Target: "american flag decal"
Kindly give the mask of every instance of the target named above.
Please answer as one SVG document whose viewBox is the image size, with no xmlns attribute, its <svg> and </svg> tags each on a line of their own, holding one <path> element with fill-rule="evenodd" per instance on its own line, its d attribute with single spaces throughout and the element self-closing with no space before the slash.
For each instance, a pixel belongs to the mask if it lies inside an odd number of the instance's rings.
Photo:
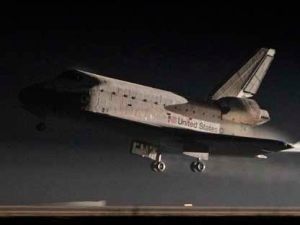
<svg viewBox="0 0 300 225">
<path fill-rule="evenodd" d="M 175 116 L 168 115 L 168 123 L 172 123 L 173 124 L 177 123 L 177 117 Z"/>
</svg>

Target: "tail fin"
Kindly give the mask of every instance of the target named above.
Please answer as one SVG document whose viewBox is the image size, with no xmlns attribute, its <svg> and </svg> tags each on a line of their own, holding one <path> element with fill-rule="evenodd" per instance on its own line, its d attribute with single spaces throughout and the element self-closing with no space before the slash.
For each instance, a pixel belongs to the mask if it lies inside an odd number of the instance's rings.
<svg viewBox="0 0 300 225">
<path fill-rule="evenodd" d="M 271 49 L 261 48 L 257 53 L 228 80 L 211 96 L 211 100 L 217 100 L 224 97 L 250 98 L 256 94 L 265 75 L 273 59 L 275 54 L 275 50 Z"/>
</svg>

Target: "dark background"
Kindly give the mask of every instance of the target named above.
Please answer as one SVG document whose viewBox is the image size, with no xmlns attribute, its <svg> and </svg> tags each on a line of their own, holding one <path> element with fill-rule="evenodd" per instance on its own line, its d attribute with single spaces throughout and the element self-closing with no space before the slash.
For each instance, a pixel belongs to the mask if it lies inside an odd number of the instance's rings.
<svg viewBox="0 0 300 225">
<path fill-rule="evenodd" d="M 195 99 L 205 99 L 214 88 L 231 75 L 261 47 L 274 48 L 276 52 L 275 58 L 259 91 L 255 98 L 261 106 L 269 111 L 272 120 L 260 130 L 271 131 L 273 137 L 293 143 L 300 139 L 298 125 L 300 121 L 299 93 L 299 19 L 293 5 L 243 5 L 223 6 L 215 3 L 211 6 L 184 3 L 176 4 L 156 5 L 145 2 L 141 5 L 119 3 L 111 1 L 111 3 L 76 7 L 57 5 L 40 7 L 34 6 L 3 7 L 1 15 L 0 62 L 1 75 L 0 90 L 1 107 L 0 128 L 0 204 L 32 204 L 73 201 L 89 201 L 106 200 L 108 205 L 180 205 L 187 203 L 207 206 L 300 206 L 299 191 L 300 155 L 279 153 L 266 160 L 210 157 L 205 174 L 196 174 L 189 171 L 189 164 L 193 158 L 169 155 L 163 156 L 168 168 L 165 173 L 153 173 L 150 169 L 148 160 L 129 154 L 128 146 L 131 140 L 107 132 L 97 125 L 49 119 L 47 131 L 40 133 L 34 129 L 39 119 L 22 109 L 18 100 L 18 93 L 23 87 L 55 77 L 65 69 L 74 68 L 81 69 L 111 77 L 164 89 Z"/>
</svg>

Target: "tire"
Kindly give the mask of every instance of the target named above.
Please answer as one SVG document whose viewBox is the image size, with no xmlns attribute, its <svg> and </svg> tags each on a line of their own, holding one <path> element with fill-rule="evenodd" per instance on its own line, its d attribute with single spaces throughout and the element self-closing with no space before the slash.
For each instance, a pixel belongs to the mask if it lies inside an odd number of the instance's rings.
<svg viewBox="0 0 300 225">
<path fill-rule="evenodd" d="M 197 162 L 196 164 L 196 168 L 198 172 L 203 172 L 205 169 L 205 164 L 204 163 L 200 161 L 201 162 Z"/>
<path fill-rule="evenodd" d="M 157 171 L 162 172 L 164 171 L 166 167 L 165 163 L 161 161 L 162 162 L 158 162 L 156 165 L 156 167 Z"/>
<path fill-rule="evenodd" d="M 193 172 L 197 172 L 196 166 L 197 162 L 195 161 L 191 163 L 190 167 Z"/>
<path fill-rule="evenodd" d="M 157 167 L 157 163 L 159 162 L 153 161 L 150 166 L 152 171 L 157 172 L 158 172 Z"/>
</svg>

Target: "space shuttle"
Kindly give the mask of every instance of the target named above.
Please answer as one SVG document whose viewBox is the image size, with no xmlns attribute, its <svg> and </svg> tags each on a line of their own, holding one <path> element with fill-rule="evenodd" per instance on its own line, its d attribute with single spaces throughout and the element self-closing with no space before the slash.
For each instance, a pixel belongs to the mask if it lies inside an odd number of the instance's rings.
<svg viewBox="0 0 300 225">
<path fill-rule="evenodd" d="M 130 153 L 151 159 L 151 170 L 158 172 L 165 172 L 166 166 L 162 159 L 163 153 L 182 154 L 195 158 L 190 167 L 193 172 L 202 172 L 206 168 L 204 161 L 208 159 L 209 155 L 217 155 L 265 158 L 271 153 L 292 149 L 292 145 L 283 141 L 260 138 L 255 137 L 253 128 L 266 123 L 270 120 L 270 113 L 261 107 L 254 98 L 274 58 L 275 50 L 270 48 L 261 48 L 234 74 L 204 101 L 192 100 L 172 92 L 108 77 L 85 71 L 75 69 L 65 71 L 58 76 L 51 80 L 30 86 L 21 90 L 19 96 L 23 107 L 39 117 L 43 122 L 37 125 L 37 130 L 43 130 L 47 127 L 44 122 L 49 116 L 65 116 L 79 119 L 83 117 L 88 118 L 102 128 L 108 129 L 118 134 L 129 137 L 132 141 L 129 147 Z"/>
</svg>

